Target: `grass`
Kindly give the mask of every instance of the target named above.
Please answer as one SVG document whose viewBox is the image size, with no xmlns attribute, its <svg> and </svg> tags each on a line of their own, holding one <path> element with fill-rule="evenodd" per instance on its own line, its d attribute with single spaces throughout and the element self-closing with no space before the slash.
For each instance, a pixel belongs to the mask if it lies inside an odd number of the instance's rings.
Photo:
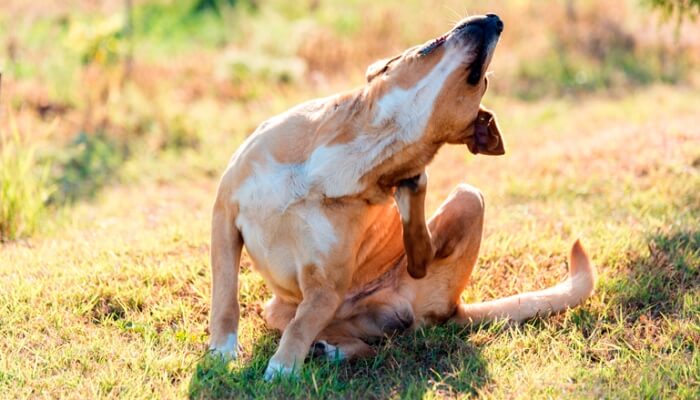
<svg viewBox="0 0 700 400">
<path fill-rule="evenodd" d="M 57 189 L 51 199 L 55 203 L 67 203 L 93 196 L 113 179 L 126 157 L 128 150 L 125 146 L 121 146 L 103 134 L 92 134 L 80 133 L 67 147 L 60 152 L 55 161 L 56 171 L 53 178 L 56 183 Z"/>
<path fill-rule="evenodd" d="M 0 393 L 6 398 L 464 398 L 700 398 L 700 114 L 700 92 L 688 66 L 697 66 L 692 40 L 670 45 L 661 26 L 654 41 L 647 36 L 648 14 L 632 6 L 590 2 L 577 8 L 576 30 L 563 31 L 564 8 L 503 0 L 492 5 L 506 20 L 506 34 L 493 62 L 494 76 L 484 104 L 497 111 L 507 145 L 506 157 L 472 157 L 463 146 L 444 147 L 431 166 L 427 210 L 434 211 L 456 183 L 468 182 L 482 189 L 487 201 L 485 236 L 477 269 L 463 299 L 479 301 L 551 285 L 565 277 L 567 248 L 579 236 L 599 267 L 600 279 L 596 294 L 575 311 L 518 326 L 432 327 L 375 342 L 376 357 L 347 364 L 309 360 L 299 380 L 264 383 L 261 375 L 280 338 L 265 326 L 260 310 L 270 294 L 244 254 L 241 281 L 241 359 L 228 363 L 206 355 L 206 327 L 210 293 L 209 216 L 218 178 L 233 151 L 259 122 L 308 98 L 322 96 L 361 84 L 365 64 L 444 31 L 461 3 L 427 9 L 420 2 L 404 1 L 401 7 L 330 1 L 318 3 L 244 2 L 242 8 L 222 10 L 219 17 L 205 11 L 182 23 L 191 9 L 186 2 L 135 2 L 134 64 L 130 80 L 123 77 L 119 57 L 109 65 L 83 64 L 82 55 L 55 43 L 67 35 L 72 22 L 108 21 L 109 17 L 86 6 L 80 13 L 46 6 L 42 18 L 23 10 L 32 24 L 23 24 L 22 2 L 11 1 L 0 21 L 17 24 L 18 55 L 7 71 L 2 100 L 16 117 L 17 129 L 4 132 L 0 162 L 4 196 L 0 208 L 14 210 L 0 216 L 0 226 L 11 220 L 16 233 L 0 244 Z M 631 49 L 599 29 L 607 11 L 624 17 L 622 37 L 633 36 L 635 45 Z M 616 54 L 599 55 L 593 38 L 614 40 Z M 685 54 L 679 65 L 661 63 L 671 50 Z M 308 70 L 287 74 L 284 68 L 300 61 Z M 685 24 L 680 30 L 691 38 L 696 27 Z M 552 18 L 538 18 L 545 7 Z M 45 208 L 50 191 L 54 203 Z M 554 36 L 562 47 L 550 46 Z M 44 171 L 43 160 L 54 166 Z"/>
<path fill-rule="evenodd" d="M 28 236 L 36 232 L 47 214 L 47 201 L 54 188 L 48 176 L 50 165 L 42 165 L 36 156 L 36 147 L 28 143 L 26 138 L 22 136 L 15 122 L 11 118 L 8 132 L 0 129 L 0 243 L 6 241 Z"/>
<path fill-rule="evenodd" d="M 603 118 L 612 107 L 622 114 L 607 127 L 617 135 L 583 125 L 538 141 L 548 145 L 537 148 L 538 123 L 522 120 L 521 129 L 506 129 L 511 156 L 500 159 L 473 158 L 460 148 L 446 148 L 431 168 L 430 208 L 434 210 L 453 184 L 463 180 L 474 182 L 484 191 L 488 202 L 486 234 L 480 265 L 464 298 L 479 300 L 552 284 L 565 275 L 565 251 L 574 237 L 582 236 L 602 274 L 597 294 L 581 308 L 561 316 L 516 327 L 493 326 L 466 328 L 448 325 L 376 342 L 377 357 L 347 365 L 311 360 L 299 381 L 264 384 L 261 374 L 278 341 L 278 335 L 268 330 L 260 316 L 261 305 L 269 294 L 245 257 L 241 286 L 243 357 L 227 365 L 205 356 L 207 311 L 209 307 L 208 212 L 217 178 L 201 174 L 191 180 L 147 178 L 129 185 L 106 188 L 93 203 L 78 203 L 71 212 L 72 223 L 60 232 L 25 243 L 6 243 L 0 256 L 0 275 L 4 283 L 0 296 L 0 330 L 5 339 L 0 346 L 0 389 L 14 397 L 55 396 L 182 397 L 305 397 L 310 393 L 323 397 L 428 398 L 479 395 L 487 397 L 697 397 L 699 392 L 700 284 L 700 207 L 696 195 L 700 189 L 698 132 L 682 128 L 700 120 L 682 105 L 700 100 L 695 92 L 659 87 L 638 93 L 624 103 L 611 99 L 590 99 L 583 107 L 567 102 L 552 111 L 547 103 L 534 104 L 495 98 L 519 113 L 535 116 L 545 113 L 553 127 L 558 120 Z M 656 107 L 671 91 L 679 98 L 657 110 L 675 114 L 682 124 L 663 128 L 650 114 L 633 126 L 625 125 L 624 107 Z M 159 160 L 160 168 L 176 168 L 179 159 Z M 582 152 L 580 143 L 597 142 L 598 136 L 609 139 Z M 638 148 L 650 150 L 629 155 L 630 136 Z M 504 127 L 517 122 L 502 114 Z M 666 150 L 659 151 L 658 140 L 666 143 Z"/>
</svg>

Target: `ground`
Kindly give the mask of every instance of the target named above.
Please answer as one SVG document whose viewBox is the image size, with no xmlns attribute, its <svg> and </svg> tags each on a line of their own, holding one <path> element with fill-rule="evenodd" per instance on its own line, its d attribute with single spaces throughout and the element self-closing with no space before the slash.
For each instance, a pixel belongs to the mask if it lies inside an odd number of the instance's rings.
<svg viewBox="0 0 700 400">
<path fill-rule="evenodd" d="M 579 308 L 551 318 L 533 320 L 522 325 L 444 326 L 427 328 L 372 343 L 378 356 L 350 363 L 309 360 L 298 380 L 263 382 L 262 373 L 280 337 L 264 325 L 260 307 L 271 296 L 244 253 L 241 275 L 241 357 L 229 364 L 206 354 L 210 289 L 209 244 L 210 211 L 218 179 L 230 154 L 259 121 L 306 98 L 332 93 L 361 83 L 361 72 L 350 77 L 303 89 L 308 81 L 277 87 L 262 99 L 252 92 L 228 94 L 227 90 L 258 91 L 250 87 L 209 88 L 211 82 L 188 82 L 185 94 L 169 89 L 139 90 L 179 94 L 175 103 L 189 119 L 179 122 L 171 115 L 145 114 L 156 121 L 112 164 L 104 164 L 105 182 L 90 188 L 90 195 L 64 190 L 76 198 L 64 204 L 54 199 L 33 233 L 0 243 L 0 389 L 3 397 L 250 398 L 456 398 L 476 396 L 490 398 L 700 398 L 700 91 L 691 81 L 667 82 L 660 80 L 627 86 L 549 94 L 545 96 L 516 95 L 501 83 L 483 101 L 498 114 L 506 144 L 505 157 L 472 156 L 464 146 L 444 147 L 429 168 L 428 214 L 434 211 L 456 183 L 467 182 L 482 189 L 487 203 L 485 237 L 474 278 L 462 296 L 467 301 L 479 301 L 544 287 L 560 281 L 567 273 L 567 251 L 579 237 L 600 271 L 596 293 Z M 182 55 L 175 73 L 159 63 L 136 64 L 143 74 L 165 74 L 177 82 L 181 73 L 199 67 Z M 51 123 L 17 106 L 14 112 L 20 126 L 42 127 Z M 59 138 L 72 129 L 75 112 L 68 111 L 56 125 Z M 131 99 L 131 112 L 146 104 L 126 88 L 118 95 Z M 208 120 L 207 131 L 190 138 L 188 124 L 199 126 Z M 8 85 L 19 93 L 33 92 L 18 79 Z M 511 61 L 507 54 L 494 60 L 495 82 L 500 78 L 497 65 Z M 83 110 L 82 100 L 67 99 L 73 110 Z M 111 141 L 123 134 L 118 128 L 106 129 Z M 198 61 L 206 64 L 211 54 L 204 52 Z M 70 171 L 60 157 L 53 164 Z M 184 124 L 183 135 L 171 134 Z M 211 133 L 221 128 L 228 136 Z"/>
</svg>

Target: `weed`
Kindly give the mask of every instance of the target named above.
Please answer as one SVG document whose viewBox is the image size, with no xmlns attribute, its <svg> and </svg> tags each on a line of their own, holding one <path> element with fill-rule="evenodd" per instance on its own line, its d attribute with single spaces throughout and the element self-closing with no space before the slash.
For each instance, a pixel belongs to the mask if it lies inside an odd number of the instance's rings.
<svg viewBox="0 0 700 400">
<path fill-rule="evenodd" d="M 32 145 L 27 138 L 20 133 L 14 119 L 10 116 L 9 133 L 0 129 L 0 241 L 11 240 L 33 234 L 41 225 L 43 219 L 47 213 L 47 200 L 54 191 L 54 187 L 49 179 L 50 164 L 40 162 L 36 154 L 36 146 Z"/>
</svg>

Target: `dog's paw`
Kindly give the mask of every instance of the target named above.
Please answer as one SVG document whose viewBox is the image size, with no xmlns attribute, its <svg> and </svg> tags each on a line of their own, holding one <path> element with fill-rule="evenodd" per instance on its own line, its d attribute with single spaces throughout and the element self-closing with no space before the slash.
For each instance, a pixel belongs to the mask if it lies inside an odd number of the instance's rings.
<svg viewBox="0 0 700 400">
<path fill-rule="evenodd" d="M 324 357 L 329 360 L 334 361 L 341 361 L 347 358 L 346 354 L 338 347 L 328 343 L 324 340 L 319 340 L 313 344 L 311 350 L 313 357 Z"/>
<path fill-rule="evenodd" d="M 210 352 L 213 354 L 218 355 L 226 359 L 236 359 L 239 351 L 238 345 L 237 334 L 233 333 L 227 335 L 226 340 L 221 344 L 216 344 L 212 343 L 209 348 Z"/>
<path fill-rule="evenodd" d="M 266 369 L 264 373 L 264 377 L 265 381 L 270 382 L 276 377 L 292 377 L 296 376 L 296 371 L 294 366 L 287 366 L 275 360 L 270 360 Z"/>
</svg>

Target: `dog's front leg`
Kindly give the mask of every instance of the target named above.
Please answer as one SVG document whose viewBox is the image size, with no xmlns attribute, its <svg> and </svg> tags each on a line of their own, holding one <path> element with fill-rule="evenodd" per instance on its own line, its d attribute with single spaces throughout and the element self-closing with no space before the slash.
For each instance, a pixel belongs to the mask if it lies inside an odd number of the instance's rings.
<svg viewBox="0 0 700 400">
<path fill-rule="evenodd" d="M 427 174 L 424 170 L 420 175 L 400 181 L 394 196 L 401 216 L 403 227 L 403 240 L 408 263 L 408 271 L 412 278 L 420 279 L 426 275 L 428 266 L 432 261 L 435 255 L 435 248 L 432 242 L 430 232 L 426 226 L 424 206 L 427 184 Z"/>
<path fill-rule="evenodd" d="M 210 337 L 210 349 L 228 358 L 236 358 L 238 349 L 238 339 L 237 335 L 239 318 L 238 277 L 241 252 L 243 245 L 243 240 L 241 235 L 234 225 L 237 207 L 222 201 L 217 200 L 213 210 L 211 248 L 212 280 L 213 285 L 212 294 L 212 300 L 209 329 Z"/>
<path fill-rule="evenodd" d="M 313 342 L 320 332 L 329 324 L 341 303 L 348 281 L 347 276 L 337 276 L 345 271 L 344 266 L 333 268 L 327 265 L 326 269 L 314 265 L 308 265 L 302 268 L 299 278 L 303 299 L 297 308 L 295 315 L 284 330 L 277 350 L 269 362 L 264 377 L 269 381 L 278 375 L 289 375 L 298 373 Z"/>
</svg>

